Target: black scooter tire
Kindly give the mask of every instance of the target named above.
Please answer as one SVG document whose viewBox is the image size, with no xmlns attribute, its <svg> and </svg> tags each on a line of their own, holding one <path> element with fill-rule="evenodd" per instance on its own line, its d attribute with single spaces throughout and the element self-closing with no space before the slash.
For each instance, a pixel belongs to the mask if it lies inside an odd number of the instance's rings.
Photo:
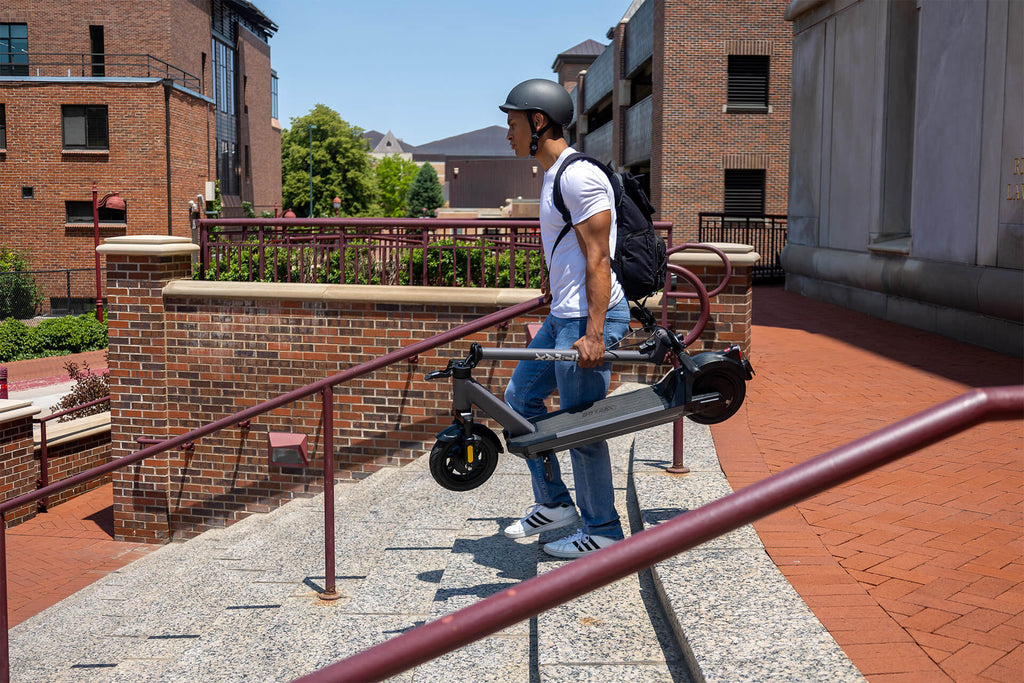
<svg viewBox="0 0 1024 683">
<path fill-rule="evenodd" d="M 429 456 L 429 468 L 432 476 L 439 485 L 449 490 L 462 492 L 474 489 L 486 482 L 497 468 L 498 452 L 487 438 L 480 439 L 472 464 L 467 464 L 464 452 L 465 444 L 462 438 L 451 439 L 439 439 L 434 445 Z"/>
<path fill-rule="evenodd" d="M 740 408 L 745 397 L 745 381 L 738 370 L 728 365 L 706 368 L 695 380 L 692 391 L 693 396 L 709 393 L 716 392 L 722 396 L 724 403 L 686 416 L 695 423 L 706 425 L 713 425 L 723 422 L 733 416 Z"/>
</svg>

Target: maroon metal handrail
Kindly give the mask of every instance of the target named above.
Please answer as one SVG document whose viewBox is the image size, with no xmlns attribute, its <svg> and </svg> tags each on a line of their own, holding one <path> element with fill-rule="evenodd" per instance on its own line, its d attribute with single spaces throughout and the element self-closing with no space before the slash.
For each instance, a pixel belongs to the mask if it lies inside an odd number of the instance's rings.
<svg viewBox="0 0 1024 683">
<path fill-rule="evenodd" d="M 434 336 L 388 353 L 374 360 L 357 365 L 318 381 L 220 419 L 186 433 L 168 439 L 61 481 L 0 503 L 0 683 L 10 683 L 9 661 L 7 572 L 6 557 L 6 514 L 10 511 L 175 448 L 182 447 L 203 437 L 240 423 L 246 423 L 258 416 L 317 393 L 322 394 L 324 416 L 325 578 L 324 598 L 329 599 L 336 595 L 333 482 L 333 386 L 354 379 L 394 363 L 414 357 L 450 342 L 515 318 L 547 304 L 548 296 L 541 296 L 494 312 Z"/>
<path fill-rule="evenodd" d="M 895 460 L 985 421 L 1024 418 L 1024 385 L 976 389 L 788 469 L 583 558 L 526 581 L 440 619 L 428 623 L 297 680 L 302 683 L 316 683 L 383 680 L 609 584 Z"/>
<path fill-rule="evenodd" d="M 40 426 L 40 453 L 39 476 L 37 482 L 37 488 L 44 488 L 49 485 L 48 460 L 48 444 L 46 428 L 46 422 L 110 401 L 110 397 L 106 396 L 71 408 L 36 419 Z M 37 503 L 39 512 L 46 511 L 48 503 L 47 497 L 43 497 Z"/>
</svg>

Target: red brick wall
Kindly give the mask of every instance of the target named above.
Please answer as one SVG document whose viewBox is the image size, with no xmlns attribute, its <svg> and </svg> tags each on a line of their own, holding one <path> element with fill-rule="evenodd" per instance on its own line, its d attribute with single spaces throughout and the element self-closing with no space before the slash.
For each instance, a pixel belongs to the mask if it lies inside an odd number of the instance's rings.
<svg viewBox="0 0 1024 683">
<path fill-rule="evenodd" d="M 108 462 L 110 457 L 110 437 L 109 430 L 80 439 L 71 439 L 47 448 L 48 475 L 50 484 L 58 482 Z M 112 480 L 109 474 L 91 481 L 84 483 L 53 496 L 48 497 L 48 506 L 52 507 L 105 484 Z M 37 468 L 40 449 L 36 447 Z"/>
<path fill-rule="evenodd" d="M 18 88 L 16 101 L 9 99 L 9 87 L 0 86 L 0 101 L 6 101 L 7 129 L 7 155 L 0 163 L 4 177 L 16 180 L 0 183 L 0 233 L 4 244 L 26 253 L 33 270 L 94 266 L 94 241 L 92 224 L 66 226 L 65 201 L 91 201 L 92 182 L 96 180 L 100 197 L 115 189 L 127 201 L 127 226 L 101 226 L 101 239 L 118 234 L 167 233 L 168 218 L 164 87 L 160 82 L 104 85 L 47 83 Z M 188 200 L 203 191 L 206 163 L 204 152 L 213 148 L 207 141 L 208 104 L 198 98 L 171 90 L 172 149 L 171 204 L 173 230 L 183 236 L 189 235 Z M 109 153 L 62 153 L 62 104 L 107 104 L 109 125 Z M 22 199 L 21 186 L 33 186 L 35 195 L 33 199 Z M 72 292 L 73 296 L 93 294 L 91 286 L 88 292 Z"/>
<path fill-rule="evenodd" d="M 188 273 L 190 256 L 110 255 L 108 271 L 112 457 L 138 452 L 137 437 L 172 438 L 181 435 L 496 310 L 494 304 L 360 302 L 339 297 L 278 299 L 268 292 L 227 294 L 213 282 L 207 295 L 165 292 L 165 284 Z M 246 428 L 232 426 L 201 438 L 192 449 L 160 454 L 114 474 L 115 532 L 118 538 L 154 542 L 191 537 L 212 526 L 228 525 L 252 512 L 271 508 L 292 497 L 311 495 L 322 490 L 323 443 L 321 397 L 318 393 L 255 418 Z M 336 386 L 334 397 L 336 479 L 359 479 L 384 466 L 405 464 L 428 451 L 438 432 L 450 425 L 450 382 L 425 382 L 424 373 L 444 367 L 450 357 L 463 357 L 474 340 L 486 346 L 524 346 L 526 323 L 542 321 L 545 310 L 518 318 L 506 328 L 493 328 L 421 355 L 416 363 L 401 362 Z M 742 273 L 716 301 L 711 329 L 692 351 L 746 342 L 749 347 L 749 281 Z M 309 435 L 310 467 L 306 470 L 280 470 L 267 466 L 267 431 L 295 431 Z M 474 376 L 500 397 L 514 366 L 509 364 L 485 364 Z M 612 377 L 614 382 L 658 379 L 667 369 L 624 366 Z"/>
<path fill-rule="evenodd" d="M 257 217 L 263 210 L 270 211 L 281 206 L 281 128 L 272 125 L 271 77 L 270 47 L 244 28 L 239 27 L 239 60 L 244 63 L 245 77 L 243 110 L 245 115 L 243 137 L 249 147 L 251 175 L 248 180 L 251 184 L 252 192 L 251 198 L 242 197 L 252 202 Z M 246 174 L 245 148 L 241 147 L 239 151 L 243 185 L 247 182 Z"/>
<path fill-rule="evenodd" d="M 674 222 L 676 242 L 697 240 L 698 212 L 723 210 L 724 172 L 729 155 L 765 156 L 766 160 L 766 214 L 786 214 L 788 190 L 788 152 L 791 80 L 791 26 L 782 19 L 789 0 L 752 0 L 740 3 L 717 0 L 656 0 L 655 25 L 652 173 L 652 198 L 659 211 L 658 218 Z M 766 41 L 770 46 L 769 103 L 773 110 L 767 114 L 723 113 L 726 102 L 728 53 L 738 48 L 726 41 Z"/>
<path fill-rule="evenodd" d="M 35 484 L 38 473 L 33 457 L 32 415 L 0 423 L 0 500 L 7 500 L 35 489 Z M 37 508 L 33 503 L 19 507 L 4 516 L 8 528 L 33 516 Z"/>
</svg>

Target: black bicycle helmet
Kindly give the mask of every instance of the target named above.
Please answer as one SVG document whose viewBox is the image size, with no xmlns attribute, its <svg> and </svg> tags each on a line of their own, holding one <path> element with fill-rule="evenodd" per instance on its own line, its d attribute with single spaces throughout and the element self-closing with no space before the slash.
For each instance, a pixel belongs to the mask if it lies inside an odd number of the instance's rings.
<svg viewBox="0 0 1024 683">
<path fill-rule="evenodd" d="M 535 155 L 540 137 L 552 125 L 567 126 L 573 119 L 573 102 L 567 91 L 558 83 L 544 79 L 529 79 L 515 86 L 508 95 L 504 104 L 498 107 L 504 112 L 515 111 L 530 112 L 537 111 L 544 113 L 548 119 L 548 124 L 539 131 L 535 129 L 532 119 L 528 116 L 531 133 L 531 155 Z"/>
</svg>

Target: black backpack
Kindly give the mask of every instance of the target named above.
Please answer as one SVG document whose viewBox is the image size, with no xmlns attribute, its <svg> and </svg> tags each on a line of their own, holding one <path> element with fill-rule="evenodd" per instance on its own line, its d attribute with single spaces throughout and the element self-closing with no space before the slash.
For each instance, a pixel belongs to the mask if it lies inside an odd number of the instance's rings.
<svg viewBox="0 0 1024 683">
<path fill-rule="evenodd" d="M 572 229 L 571 216 L 564 203 L 560 186 L 561 175 L 569 165 L 577 161 L 586 160 L 599 168 L 609 177 L 614 193 L 617 237 L 615 252 L 612 256 L 612 267 L 628 300 L 639 301 L 663 289 L 667 267 L 666 247 L 663 238 L 655 232 L 652 217 L 655 210 L 639 183 L 637 178 L 627 172 L 617 173 L 599 161 L 582 153 L 574 153 L 567 158 L 556 173 L 554 180 L 553 196 L 555 208 L 562 214 L 565 225 L 555 242 L 552 253 L 561 241 Z"/>
</svg>

